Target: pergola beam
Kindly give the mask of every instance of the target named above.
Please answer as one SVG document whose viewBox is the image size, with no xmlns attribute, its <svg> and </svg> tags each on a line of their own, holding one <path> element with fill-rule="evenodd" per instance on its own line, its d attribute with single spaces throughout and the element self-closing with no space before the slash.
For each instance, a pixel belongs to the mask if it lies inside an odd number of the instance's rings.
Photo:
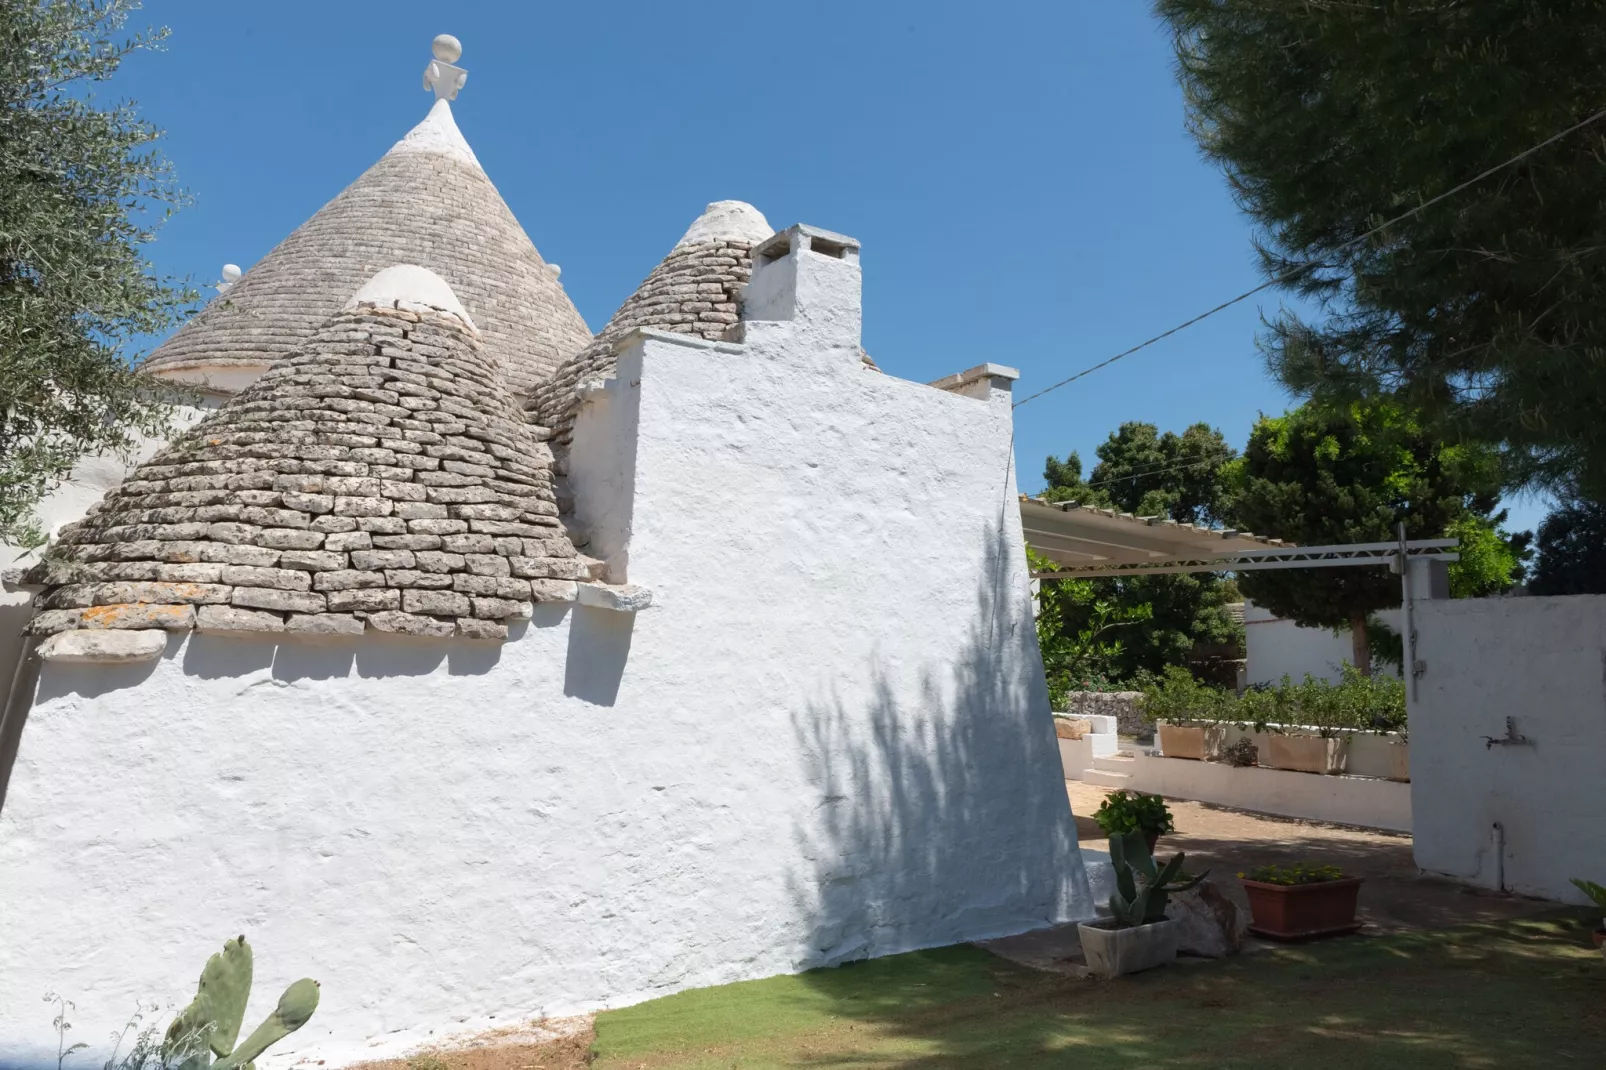
<svg viewBox="0 0 1606 1070">
<path fill-rule="evenodd" d="M 1034 579 L 1086 578 L 1117 575 L 1138 575 L 1358 566 L 1395 565 L 1401 559 L 1401 543 L 1365 543 L 1324 546 L 1297 546 L 1239 551 L 1205 557 L 1181 558 L 1160 564 L 1130 563 L 1110 563 L 1080 566 L 1032 574 Z M 1458 539 L 1429 539 L 1405 542 L 1405 557 L 1449 561 L 1459 560 Z"/>
</svg>

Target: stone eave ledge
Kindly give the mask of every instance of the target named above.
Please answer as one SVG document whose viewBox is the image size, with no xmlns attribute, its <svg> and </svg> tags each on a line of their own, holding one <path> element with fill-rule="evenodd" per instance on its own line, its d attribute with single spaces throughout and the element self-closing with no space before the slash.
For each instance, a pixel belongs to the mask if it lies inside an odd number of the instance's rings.
<svg viewBox="0 0 1606 1070">
<path fill-rule="evenodd" d="M 426 632 L 391 625 L 370 627 L 362 620 L 351 621 L 338 614 L 306 617 L 299 627 L 278 621 L 272 615 L 223 605 L 127 604 L 91 607 L 107 619 L 109 626 L 60 630 L 46 636 L 35 651 L 43 661 L 121 663 L 155 660 L 166 650 L 168 633 L 192 631 L 248 637 L 261 636 L 339 635 L 414 634 L 429 638 L 457 638 L 502 641 L 506 627 L 478 632 L 431 620 L 442 627 Z M 587 582 L 541 581 L 551 586 L 541 602 L 570 603 L 609 611 L 635 613 L 653 606 L 653 591 L 640 585 Z M 514 612 L 506 620 L 527 620 L 534 609 L 526 603 L 524 613 Z"/>
</svg>

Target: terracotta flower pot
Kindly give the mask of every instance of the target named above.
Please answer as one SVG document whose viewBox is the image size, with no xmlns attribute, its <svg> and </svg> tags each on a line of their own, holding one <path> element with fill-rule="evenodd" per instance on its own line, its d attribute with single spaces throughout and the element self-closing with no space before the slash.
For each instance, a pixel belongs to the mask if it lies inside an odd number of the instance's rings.
<svg viewBox="0 0 1606 1070">
<path fill-rule="evenodd" d="M 1362 878 L 1352 877 L 1298 885 L 1280 885 L 1242 879 L 1252 915 L 1251 933 L 1277 940 L 1301 940 L 1352 932 L 1360 927 L 1355 917 Z"/>
<path fill-rule="evenodd" d="M 1261 758 L 1261 764 L 1271 768 L 1312 773 L 1334 775 L 1343 773 L 1347 767 L 1349 744 L 1347 739 L 1322 737 L 1318 735 L 1300 734 L 1271 734 L 1266 751 Z"/>
</svg>

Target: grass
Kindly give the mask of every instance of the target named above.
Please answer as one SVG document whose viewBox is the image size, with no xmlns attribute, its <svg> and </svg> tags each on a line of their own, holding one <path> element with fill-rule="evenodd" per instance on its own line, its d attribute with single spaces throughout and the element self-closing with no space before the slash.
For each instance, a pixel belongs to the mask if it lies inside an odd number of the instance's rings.
<svg viewBox="0 0 1606 1070">
<path fill-rule="evenodd" d="M 1443 1068 L 1600 1066 L 1606 1055 L 1606 968 L 1574 918 L 1555 916 L 1388 937 L 1356 938 L 1266 952 L 1215 963 L 1184 964 L 1108 983 L 1035 972 L 966 946 L 907 954 L 839 968 L 692 991 L 598 1016 L 595 1070 L 793 1067 L 865 1068 L 1226 1067 L 1289 1064 L 1314 1067 Z"/>
</svg>

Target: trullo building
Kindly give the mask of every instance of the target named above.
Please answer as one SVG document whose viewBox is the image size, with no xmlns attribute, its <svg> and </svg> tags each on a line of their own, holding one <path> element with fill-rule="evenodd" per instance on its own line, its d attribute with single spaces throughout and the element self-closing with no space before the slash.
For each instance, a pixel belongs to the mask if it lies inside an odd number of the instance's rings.
<svg viewBox="0 0 1606 1070">
<path fill-rule="evenodd" d="M 137 1000 L 184 998 L 200 962 L 228 934 L 249 933 L 267 992 L 276 969 L 322 981 L 320 1010 L 273 1058 L 346 1061 L 410 1039 L 647 998 L 681 989 L 1030 929 L 1093 913 L 1064 790 L 1035 636 L 1010 456 L 1012 370 L 987 363 L 929 385 L 878 372 L 860 347 L 861 247 L 853 238 L 800 224 L 775 232 L 752 205 L 715 201 L 594 339 L 457 131 L 449 102 L 457 80 L 421 125 L 156 352 L 147 369 L 204 391 L 192 423 L 61 526 L 49 558 L 31 569 L 26 639 L 5 710 L 0 845 L 0 1057 L 21 1060 L 54 1048 L 46 990 L 75 1000 L 79 1038 L 105 1035 Z"/>
</svg>

